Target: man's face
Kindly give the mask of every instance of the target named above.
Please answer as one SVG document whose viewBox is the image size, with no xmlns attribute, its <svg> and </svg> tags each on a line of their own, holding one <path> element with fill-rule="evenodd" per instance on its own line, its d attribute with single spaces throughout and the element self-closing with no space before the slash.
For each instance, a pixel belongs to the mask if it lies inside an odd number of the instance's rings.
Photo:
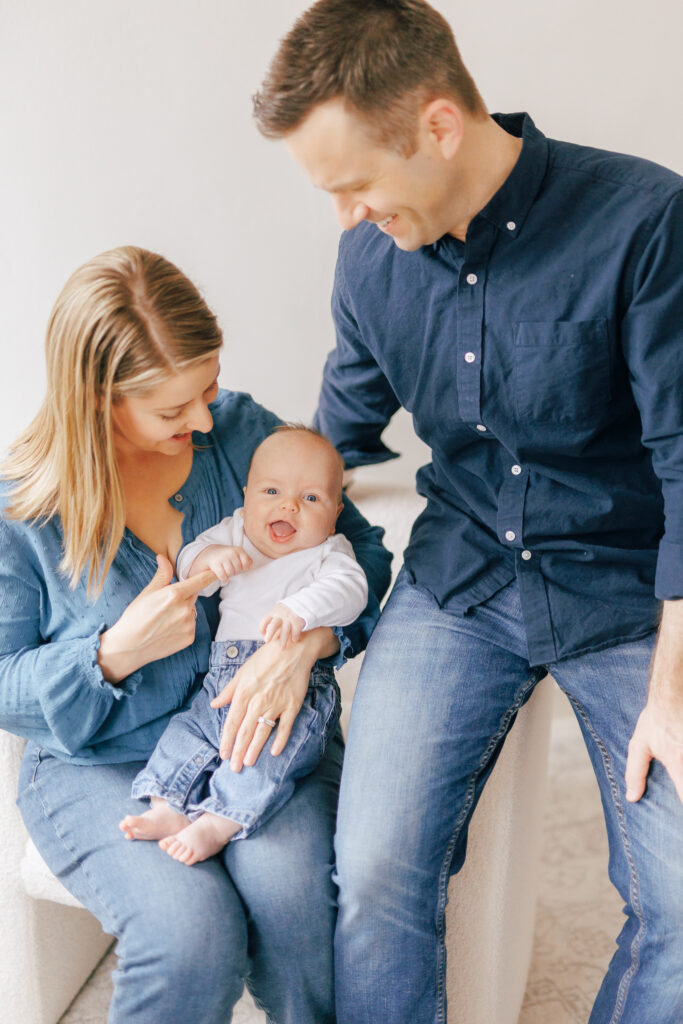
<svg viewBox="0 0 683 1024">
<path fill-rule="evenodd" d="M 417 148 L 410 157 L 381 146 L 373 140 L 364 122 L 346 108 L 342 100 L 334 99 L 315 107 L 311 113 L 285 140 L 292 157 L 305 171 L 314 185 L 330 193 L 342 228 L 350 230 L 363 220 L 375 223 L 378 229 L 391 237 L 399 248 L 410 252 L 435 241 L 453 228 L 453 165 L 444 158 L 438 145 L 421 123 L 417 128 Z"/>
</svg>

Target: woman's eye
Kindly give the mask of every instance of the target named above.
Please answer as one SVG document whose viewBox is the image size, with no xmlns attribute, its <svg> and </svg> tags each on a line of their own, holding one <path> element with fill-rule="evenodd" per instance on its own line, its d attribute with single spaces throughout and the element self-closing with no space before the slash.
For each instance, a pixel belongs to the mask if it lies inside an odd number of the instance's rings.
<svg viewBox="0 0 683 1024">
<path fill-rule="evenodd" d="M 171 421 L 179 419 L 180 414 L 170 414 L 172 415 L 159 414 L 161 419 L 167 421 Z"/>
</svg>

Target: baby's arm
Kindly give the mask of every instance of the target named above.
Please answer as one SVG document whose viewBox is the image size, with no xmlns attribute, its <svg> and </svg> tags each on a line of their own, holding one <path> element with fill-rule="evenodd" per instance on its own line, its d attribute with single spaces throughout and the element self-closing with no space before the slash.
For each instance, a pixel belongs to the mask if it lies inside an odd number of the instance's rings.
<svg viewBox="0 0 683 1024">
<path fill-rule="evenodd" d="M 249 569 L 252 565 L 252 559 L 241 546 L 211 544 L 201 550 L 191 563 L 188 576 L 194 575 L 206 569 L 212 570 L 220 582 L 224 584 L 233 576 Z"/>
<path fill-rule="evenodd" d="M 240 515 L 235 515 L 224 519 L 216 525 L 204 531 L 182 549 L 177 558 L 177 576 L 180 581 L 208 568 L 216 574 L 216 580 L 201 592 L 201 596 L 210 596 L 231 577 L 250 568 L 252 564 L 251 559 L 242 548 L 243 532 Z"/>
<path fill-rule="evenodd" d="M 325 551 L 315 579 L 311 583 L 283 599 L 261 621 L 260 628 L 266 642 L 279 634 L 283 647 L 290 640 L 296 643 L 302 632 L 321 626 L 344 626 L 356 620 L 366 606 L 368 590 L 365 574 L 356 560 L 350 543 L 341 535 L 334 535 L 325 542 Z"/>
</svg>

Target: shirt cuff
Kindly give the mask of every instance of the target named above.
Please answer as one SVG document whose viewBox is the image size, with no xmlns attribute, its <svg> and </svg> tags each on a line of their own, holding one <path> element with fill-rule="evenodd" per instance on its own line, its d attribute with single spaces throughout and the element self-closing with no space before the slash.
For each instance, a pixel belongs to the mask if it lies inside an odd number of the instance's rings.
<svg viewBox="0 0 683 1024">
<path fill-rule="evenodd" d="M 660 543 L 655 578 L 655 596 L 660 600 L 677 600 L 683 598 L 683 545 L 675 544 L 663 539 Z"/>
<path fill-rule="evenodd" d="M 329 657 L 319 659 L 319 662 L 324 665 L 328 665 L 336 669 L 341 668 L 345 663 L 347 659 L 354 656 L 351 639 L 345 634 L 342 627 L 332 627 L 333 632 L 338 639 L 340 644 L 339 651 Z"/>
<path fill-rule="evenodd" d="M 344 460 L 345 469 L 351 469 L 361 466 L 379 464 L 400 457 L 400 453 L 389 449 L 384 443 L 380 441 L 377 448 L 371 452 L 366 449 L 353 449 L 339 448 Z"/>
<path fill-rule="evenodd" d="M 98 653 L 100 646 L 101 635 L 106 628 L 106 623 L 101 623 L 96 632 L 85 640 L 82 656 L 82 662 L 85 673 L 92 686 L 99 689 L 108 690 L 116 700 L 120 700 L 125 696 L 132 696 L 136 691 L 142 680 L 142 670 L 138 669 L 115 685 L 105 679 L 98 661 Z"/>
</svg>

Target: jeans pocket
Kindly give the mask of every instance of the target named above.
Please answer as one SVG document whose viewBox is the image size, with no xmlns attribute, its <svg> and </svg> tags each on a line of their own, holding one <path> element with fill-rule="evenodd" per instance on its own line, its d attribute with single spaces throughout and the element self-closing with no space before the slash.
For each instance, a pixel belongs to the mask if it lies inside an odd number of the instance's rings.
<svg viewBox="0 0 683 1024">
<path fill-rule="evenodd" d="M 605 410 L 611 396 L 610 356 L 608 322 L 604 317 L 580 322 L 521 322 L 516 325 L 514 355 L 513 386 L 516 415 L 522 420 L 563 424 L 577 424 Z"/>
</svg>

